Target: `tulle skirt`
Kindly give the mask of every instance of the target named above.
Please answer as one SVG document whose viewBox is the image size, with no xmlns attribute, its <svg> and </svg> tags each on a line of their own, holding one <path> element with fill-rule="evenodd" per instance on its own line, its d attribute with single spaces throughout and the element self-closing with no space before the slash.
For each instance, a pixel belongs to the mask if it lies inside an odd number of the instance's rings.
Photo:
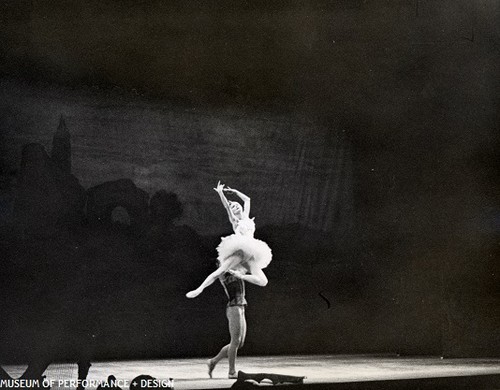
<svg viewBox="0 0 500 390">
<path fill-rule="evenodd" d="M 218 254 L 218 260 L 222 263 L 228 257 L 239 251 L 243 252 L 245 261 L 252 262 L 260 269 L 266 268 L 272 260 L 272 251 L 266 243 L 251 236 L 246 236 L 238 234 L 232 234 L 232 235 L 221 238 L 221 242 L 217 248 Z"/>
</svg>

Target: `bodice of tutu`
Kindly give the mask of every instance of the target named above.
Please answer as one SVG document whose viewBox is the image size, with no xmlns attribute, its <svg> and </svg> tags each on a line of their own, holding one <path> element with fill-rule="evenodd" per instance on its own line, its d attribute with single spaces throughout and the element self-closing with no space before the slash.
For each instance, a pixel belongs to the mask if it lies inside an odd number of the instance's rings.
<svg viewBox="0 0 500 390">
<path fill-rule="evenodd" d="M 246 218 L 237 222 L 236 226 L 234 228 L 234 234 L 222 238 L 217 250 L 219 255 L 218 259 L 220 263 L 226 260 L 231 256 L 238 252 L 245 262 L 252 262 L 259 268 L 263 269 L 271 262 L 272 258 L 271 250 L 265 242 L 253 237 L 255 230 L 255 224 L 253 219 Z"/>
<path fill-rule="evenodd" d="M 255 232 L 255 224 L 253 218 L 252 219 L 248 218 L 244 218 L 244 219 L 238 221 L 237 225 L 235 229 L 235 233 L 239 235 L 253 237 L 253 236 Z"/>
</svg>

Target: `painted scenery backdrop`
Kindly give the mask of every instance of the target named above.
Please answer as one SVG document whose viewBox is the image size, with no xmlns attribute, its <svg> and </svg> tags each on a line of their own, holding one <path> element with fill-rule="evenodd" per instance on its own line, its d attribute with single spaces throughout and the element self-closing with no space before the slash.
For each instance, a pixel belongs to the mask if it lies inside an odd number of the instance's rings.
<svg viewBox="0 0 500 390">
<path fill-rule="evenodd" d="M 219 179 L 249 195 L 257 225 L 256 237 L 268 241 L 275 258 L 266 270 L 270 283 L 265 289 L 249 286 L 248 339 L 242 354 L 349 353 L 390 352 L 455 356 L 494 356 L 499 352 L 498 141 L 498 8 L 494 2 L 446 1 L 292 1 L 278 4 L 217 1 L 203 5 L 194 2 L 64 1 L 4 1 L 0 6 L 0 181 L 1 309 L 0 356 L 3 362 L 25 361 L 44 354 L 54 359 L 113 359 L 210 355 L 228 336 L 224 317 L 225 297 L 216 284 L 194 301 L 183 296 L 215 268 L 215 245 L 231 230 L 213 188 Z"/>
</svg>

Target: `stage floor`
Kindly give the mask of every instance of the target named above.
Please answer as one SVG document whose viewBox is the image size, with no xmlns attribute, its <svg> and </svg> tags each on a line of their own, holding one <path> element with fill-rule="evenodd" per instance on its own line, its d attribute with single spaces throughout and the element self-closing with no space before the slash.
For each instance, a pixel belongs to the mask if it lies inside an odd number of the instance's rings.
<svg viewBox="0 0 500 390">
<path fill-rule="evenodd" d="M 341 356 L 337 355 L 316 355 L 312 356 L 291 356 L 239 357 L 237 369 L 252 373 L 271 373 L 300 376 L 306 376 L 304 384 L 357 382 L 422 378 L 452 377 L 500 374 L 500 359 L 442 359 L 438 357 L 399 357 L 395 355 L 386 356 L 358 355 Z M 127 389 L 133 378 L 143 374 L 164 380 L 173 377 L 175 389 L 207 389 L 230 388 L 235 381 L 227 379 L 227 360 L 220 363 L 215 370 L 213 379 L 208 378 L 207 372 L 206 359 L 170 359 L 164 360 L 119 361 L 111 362 L 93 362 L 87 379 L 91 382 L 104 381 L 109 375 L 113 375 L 124 384 L 123 389 Z M 46 372 L 47 379 L 56 380 L 77 380 L 77 364 L 51 364 Z M 21 374 L 25 366 L 4 366 L 7 372 L 16 377 Z"/>
</svg>

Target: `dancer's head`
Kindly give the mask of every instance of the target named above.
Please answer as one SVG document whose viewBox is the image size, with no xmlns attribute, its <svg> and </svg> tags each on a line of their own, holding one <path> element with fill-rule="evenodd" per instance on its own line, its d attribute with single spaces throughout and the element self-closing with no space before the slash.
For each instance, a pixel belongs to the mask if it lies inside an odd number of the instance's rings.
<svg viewBox="0 0 500 390">
<path fill-rule="evenodd" d="M 240 219 L 243 217 L 243 210 L 241 205 L 237 202 L 230 201 L 229 204 L 229 206 L 234 216 L 235 216 Z"/>
</svg>

